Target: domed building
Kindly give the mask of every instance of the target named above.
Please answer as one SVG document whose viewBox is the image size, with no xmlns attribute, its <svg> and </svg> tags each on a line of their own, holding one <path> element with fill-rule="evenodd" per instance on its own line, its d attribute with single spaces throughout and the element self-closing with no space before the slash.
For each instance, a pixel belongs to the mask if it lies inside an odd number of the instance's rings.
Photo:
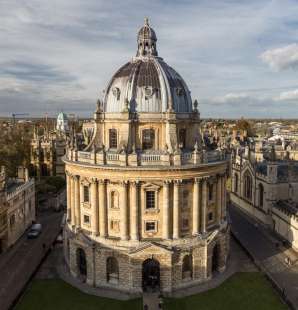
<svg viewBox="0 0 298 310">
<path fill-rule="evenodd" d="M 81 151 L 74 142 L 68 147 L 65 158 L 67 182 L 67 221 L 64 232 L 65 259 L 73 276 L 95 287 L 108 287 L 131 293 L 139 293 L 149 288 L 168 293 L 178 289 L 199 284 L 211 279 L 214 274 L 225 271 L 229 249 L 229 231 L 226 214 L 226 182 L 227 164 L 224 151 L 219 149 L 210 151 L 206 148 L 200 134 L 200 117 L 197 101 L 192 102 L 190 92 L 183 78 L 157 54 L 157 36 L 146 20 L 144 26 L 140 29 L 137 39 L 137 53 L 135 57 L 116 72 L 107 86 L 103 100 L 97 102 L 97 107 L 94 117 L 94 134 L 88 146 Z"/>
</svg>

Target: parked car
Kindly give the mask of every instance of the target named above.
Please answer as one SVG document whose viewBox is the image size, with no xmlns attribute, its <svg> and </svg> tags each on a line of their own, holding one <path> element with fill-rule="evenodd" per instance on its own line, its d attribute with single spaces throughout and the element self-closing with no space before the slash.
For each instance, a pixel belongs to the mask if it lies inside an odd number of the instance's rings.
<svg viewBox="0 0 298 310">
<path fill-rule="evenodd" d="M 30 239 L 37 238 L 40 234 L 42 231 L 42 225 L 37 223 L 35 224 L 33 224 L 30 229 L 28 233 L 27 234 L 27 238 Z"/>
</svg>

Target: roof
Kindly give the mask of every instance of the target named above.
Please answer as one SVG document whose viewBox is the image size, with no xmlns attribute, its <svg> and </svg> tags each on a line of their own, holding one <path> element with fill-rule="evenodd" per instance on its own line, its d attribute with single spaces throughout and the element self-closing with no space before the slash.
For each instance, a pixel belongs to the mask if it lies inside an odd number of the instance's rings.
<svg viewBox="0 0 298 310">
<path fill-rule="evenodd" d="M 122 112 L 128 108 L 131 112 L 141 112 L 160 113 L 170 110 L 177 113 L 189 113 L 193 112 L 193 107 L 189 89 L 181 76 L 161 58 L 157 56 L 157 53 L 155 44 L 157 39 L 154 30 L 149 25 L 147 20 L 144 26 L 140 30 L 138 36 L 138 49 L 137 56 L 120 68 L 113 76 L 106 89 L 103 104 L 103 111 L 109 113 Z"/>
</svg>

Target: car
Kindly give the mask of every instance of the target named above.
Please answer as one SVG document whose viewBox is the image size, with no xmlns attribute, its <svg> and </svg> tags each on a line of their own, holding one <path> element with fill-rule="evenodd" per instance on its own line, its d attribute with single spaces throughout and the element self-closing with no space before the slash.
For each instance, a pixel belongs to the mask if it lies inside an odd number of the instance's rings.
<svg viewBox="0 0 298 310">
<path fill-rule="evenodd" d="M 28 233 L 27 234 L 27 238 L 29 239 L 33 239 L 38 237 L 42 231 L 42 225 L 40 224 L 33 224 L 30 229 Z"/>
</svg>

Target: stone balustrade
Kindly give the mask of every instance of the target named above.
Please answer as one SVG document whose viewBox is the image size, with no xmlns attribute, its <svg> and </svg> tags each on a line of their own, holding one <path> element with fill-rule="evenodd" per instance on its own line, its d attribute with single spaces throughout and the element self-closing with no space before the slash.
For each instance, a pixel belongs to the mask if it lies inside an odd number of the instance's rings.
<svg viewBox="0 0 298 310">
<path fill-rule="evenodd" d="M 137 152 L 128 154 L 124 152 L 116 153 L 118 152 L 106 152 L 100 151 L 96 153 L 92 151 L 91 152 L 72 150 L 70 149 L 66 154 L 66 159 L 72 161 L 91 164 L 102 165 L 131 166 L 170 166 L 193 165 L 197 165 L 209 163 L 226 160 L 226 156 L 224 152 L 218 150 L 205 152 L 201 152 L 195 151 L 181 152 L 177 154 L 171 154 L 164 152 L 159 152 L 155 151 L 149 152 Z"/>
</svg>

